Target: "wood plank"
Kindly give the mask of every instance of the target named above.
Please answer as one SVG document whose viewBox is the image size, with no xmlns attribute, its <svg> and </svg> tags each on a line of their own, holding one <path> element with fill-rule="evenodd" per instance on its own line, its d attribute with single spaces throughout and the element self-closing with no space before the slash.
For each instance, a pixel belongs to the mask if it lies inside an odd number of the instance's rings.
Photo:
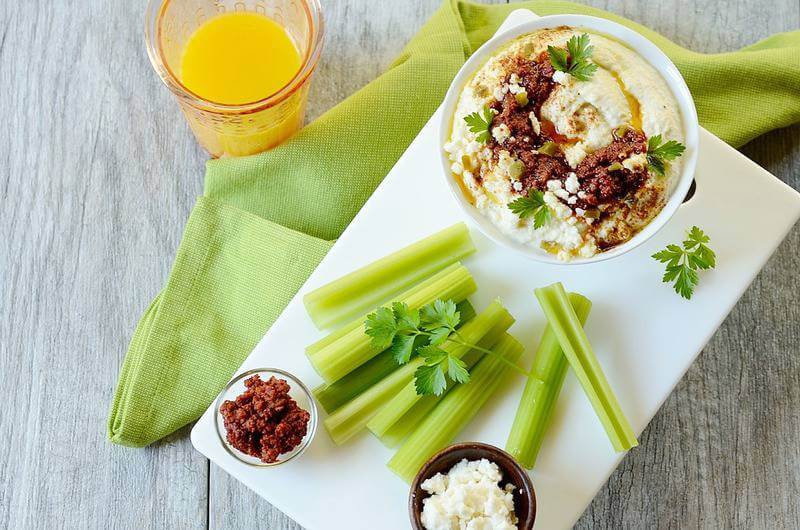
<svg viewBox="0 0 800 530">
<path fill-rule="evenodd" d="M 2 207 L 0 211 L 0 282 L 3 286 L 0 298 L 0 392 L 2 399 L 0 459 L 0 528 L 34 528 L 53 525 L 66 528 L 206 527 L 207 497 L 207 462 L 192 449 L 184 431 L 145 451 L 115 447 L 106 440 L 105 423 L 121 361 L 137 319 L 163 284 L 190 207 L 200 191 L 204 156 L 193 142 L 175 104 L 150 69 L 142 38 L 142 2 L 92 0 L 85 2 L 2 2 L 0 53 L 0 106 L 5 126 L 0 127 Z"/>
<path fill-rule="evenodd" d="M 796 303 L 800 286 L 800 227 L 795 227 L 643 434 L 640 446 L 626 458 L 577 524 L 577 528 L 800 528 L 800 509 L 794 500 L 800 490 L 800 448 L 793 442 L 800 433 L 800 358 L 800 311 Z M 796 29 L 800 24 L 800 4 L 793 0 L 771 1 L 761 9 L 744 0 L 709 2 L 594 0 L 587 2 L 647 25 L 690 49 L 706 52 L 732 51 L 776 32 Z M 800 190 L 800 126 L 770 133 L 746 145 L 742 152 L 795 188 Z"/>
<path fill-rule="evenodd" d="M 0 452 L 0 528 L 34 528 L 48 521 L 75 528 L 205 527 L 294 529 L 299 527 L 207 462 L 191 449 L 185 430 L 146 450 L 129 450 L 106 443 L 104 425 L 117 374 L 135 322 L 163 283 L 195 197 L 201 193 L 204 153 L 195 143 L 172 98 L 150 69 L 141 37 L 142 3 L 91 0 L 81 3 L 0 3 L 0 107 L 6 126 L 1 128 L 0 207 L 0 285 L 0 395 L 5 399 L 0 428 L 6 434 Z M 800 371 L 797 303 L 800 229 L 795 228 L 643 436 L 642 447 L 629 456 L 583 517 L 578 527 L 800 527 L 796 497 L 800 490 L 800 450 L 793 442 L 800 432 Z M 392 3 L 392 9 L 378 10 L 372 1 L 327 2 L 328 39 L 308 109 L 313 118 L 377 75 L 438 5 L 438 0 Z M 795 0 L 776 0 L 759 9 L 744 0 L 710 2 L 597 0 L 592 3 L 640 21 L 683 44 L 704 51 L 732 50 L 772 33 L 800 26 L 800 7 Z M 800 184 L 800 128 L 795 127 L 752 142 L 743 151 L 797 188 Z"/>
</svg>

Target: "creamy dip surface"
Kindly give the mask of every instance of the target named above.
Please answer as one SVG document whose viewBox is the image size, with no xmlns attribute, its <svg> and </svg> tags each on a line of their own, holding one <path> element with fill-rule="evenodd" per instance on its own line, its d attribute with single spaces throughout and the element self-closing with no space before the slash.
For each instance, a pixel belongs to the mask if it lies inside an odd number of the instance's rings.
<svg viewBox="0 0 800 530">
<path fill-rule="evenodd" d="M 502 474 L 497 464 L 486 459 L 471 461 L 463 459 L 449 470 L 447 474 L 438 473 L 421 484 L 421 488 L 431 495 L 423 501 L 421 521 L 426 530 L 517 530 L 517 520 L 514 510 L 513 485 L 499 486 Z"/>
<path fill-rule="evenodd" d="M 521 243 L 542 248 L 564 260 L 590 257 L 629 240 L 661 211 L 681 173 L 681 158 L 666 163 L 663 176 L 648 167 L 647 148 L 649 138 L 659 134 L 664 141 L 684 142 L 681 115 L 676 101 L 661 75 L 634 51 L 609 37 L 589 32 L 593 52 L 590 59 L 598 68 L 587 81 L 554 69 L 547 52 L 548 45 L 566 50 L 569 38 L 587 32 L 561 26 L 521 36 L 498 51 L 467 82 L 458 99 L 450 138 L 444 147 L 451 164 L 451 171 L 469 200 L 504 233 Z M 507 206 L 518 198 L 540 192 L 549 212 L 546 222 L 536 229 L 533 216 L 522 218 Z M 490 134 L 481 139 L 464 118 L 475 112 L 491 112 Z"/>
</svg>

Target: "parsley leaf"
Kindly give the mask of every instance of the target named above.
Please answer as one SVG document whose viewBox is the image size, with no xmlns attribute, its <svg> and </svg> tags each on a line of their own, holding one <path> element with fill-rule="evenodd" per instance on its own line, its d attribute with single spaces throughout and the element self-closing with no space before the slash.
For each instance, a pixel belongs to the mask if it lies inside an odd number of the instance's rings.
<svg viewBox="0 0 800 530">
<path fill-rule="evenodd" d="M 451 300 L 445 301 L 438 299 L 432 303 L 422 308 L 421 319 L 423 328 L 427 330 L 437 329 L 443 327 L 453 331 L 460 321 L 460 316 L 455 303 Z"/>
<path fill-rule="evenodd" d="M 419 354 L 424 360 L 424 365 L 415 370 L 415 387 L 418 395 L 441 395 L 447 387 L 447 380 L 445 373 L 453 381 L 457 383 L 467 383 L 470 378 L 466 364 L 462 360 L 435 346 L 430 345 L 420 348 Z"/>
<path fill-rule="evenodd" d="M 395 302 L 392 305 L 392 311 L 399 330 L 405 331 L 416 330 L 420 324 L 420 311 L 415 309 L 411 310 L 405 303 Z"/>
<path fill-rule="evenodd" d="M 467 383 L 470 379 L 469 371 L 465 362 L 451 353 L 452 347 L 441 346 L 449 341 L 452 346 L 459 346 L 478 350 L 488 354 L 493 352 L 476 345 L 467 343 L 456 329 L 460 322 L 461 316 L 454 301 L 438 299 L 418 310 L 409 308 L 408 304 L 396 302 L 389 308 L 383 306 L 367 316 L 365 323 L 365 333 L 370 336 L 372 346 L 377 349 L 390 351 L 394 360 L 400 365 L 408 363 L 416 354 L 424 363 L 415 370 L 414 383 L 417 395 L 441 395 L 447 387 L 448 380 L 457 383 Z M 527 376 L 527 372 L 515 366 L 522 373 Z"/>
<path fill-rule="evenodd" d="M 470 377 L 467 366 L 463 360 L 450 356 L 448 358 L 448 370 L 447 374 L 450 378 L 452 380 L 458 383 L 465 383 L 469 381 Z"/>
<path fill-rule="evenodd" d="M 562 48 L 557 48 L 552 46 L 548 46 L 547 51 L 550 58 L 551 64 L 555 70 L 565 72 L 567 72 L 569 68 L 567 51 Z"/>
<path fill-rule="evenodd" d="M 659 176 L 664 176 L 667 161 L 671 161 L 682 155 L 685 150 L 685 146 L 674 140 L 670 140 L 662 144 L 662 138 L 660 134 L 648 138 L 647 153 L 648 168 Z"/>
<path fill-rule="evenodd" d="M 440 364 L 434 365 L 421 365 L 415 372 L 415 378 L 414 383 L 417 394 L 422 395 L 441 395 L 446 388 L 447 384 L 444 372 Z"/>
<path fill-rule="evenodd" d="M 567 43 L 567 50 L 550 46 L 547 49 L 551 64 L 555 70 L 566 73 L 582 81 L 586 81 L 590 79 L 597 69 L 597 65 L 589 61 L 593 53 L 593 47 L 590 43 L 589 35 L 585 33 L 579 36 L 577 35 L 572 36 Z"/>
<path fill-rule="evenodd" d="M 375 312 L 368 315 L 365 324 L 365 333 L 371 337 L 371 343 L 374 348 L 383 350 L 390 346 L 398 330 L 396 319 L 391 309 L 383 307 L 380 307 Z"/>
<path fill-rule="evenodd" d="M 488 106 L 484 106 L 481 111 L 477 111 L 464 117 L 470 131 L 477 134 L 476 141 L 483 143 L 487 143 L 491 135 L 491 126 L 494 114 L 494 112 Z"/>
<path fill-rule="evenodd" d="M 666 264 L 666 269 L 661 281 L 665 283 L 674 283 L 674 290 L 685 299 L 691 299 L 695 288 L 699 281 L 698 270 L 707 270 L 716 267 L 716 257 L 714 251 L 707 246 L 711 239 L 699 228 L 694 225 L 687 233 L 686 239 L 682 242 L 682 246 L 674 244 L 669 245 L 664 249 L 652 255 L 653 259 Z"/>
<path fill-rule="evenodd" d="M 399 334 L 401 335 L 396 335 L 390 347 L 393 359 L 399 365 L 409 362 L 413 353 L 416 337 L 415 335 L 409 335 Z"/>
<path fill-rule="evenodd" d="M 533 216 L 534 220 L 534 228 L 541 228 L 550 220 L 550 210 L 544 200 L 544 193 L 538 190 L 530 190 L 527 196 L 518 198 L 507 205 L 512 212 L 518 215 L 519 219 L 524 219 Z"/>
</svg>

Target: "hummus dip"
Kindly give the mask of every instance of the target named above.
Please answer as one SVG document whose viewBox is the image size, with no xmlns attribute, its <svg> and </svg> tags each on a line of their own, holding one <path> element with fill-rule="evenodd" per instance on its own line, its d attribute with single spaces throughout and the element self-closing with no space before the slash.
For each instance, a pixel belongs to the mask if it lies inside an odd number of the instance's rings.
<svg viewBox="0 0 800 530">
<path fill-rule="evenodd" d="M 540 247 L 564 260 L 587 258 L 629 240 L 661 211 L 681 172 L 680 158 L 669 157 L 660 172 L 648 163 L 648 140 L 659 134 L 662 141 L 683 142 L 681 115 L 674 96 L 658 72 L 639 55 L 621 43 L 599 34 L 588 33 L 591 50 L 589 61 L 598 67 L 585 81 L 553 67 L 547 46 L 567 51 L 569 39 L 587 32 L 562 26 L 523 35 L 496 52 L 465 84 L 457 102 L 450 138 L 444 147 L 454 175 L 470 202 L 506 235 L 527 245 Z M 516 213 L 508 206 L 517 199 L 535 197 L 547 210 L 544 217 Z M 482 135 L 464 118 L 483 115 L 488 131 Z"/>
</svg>

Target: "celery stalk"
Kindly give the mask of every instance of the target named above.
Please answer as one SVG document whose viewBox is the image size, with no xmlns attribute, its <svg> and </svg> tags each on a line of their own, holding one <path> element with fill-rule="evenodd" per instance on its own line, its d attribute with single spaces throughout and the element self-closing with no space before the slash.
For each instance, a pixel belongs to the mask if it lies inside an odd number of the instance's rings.
<svg viewBox="0 0 800 530">
<path fill-rule="evenodd" d="M 327 328 L 352 318 L 380 304 L 394 295 L 466 256 L 474 252 L 475 248 L 465 223 L 458 223 L 369 264 L 306 294 L 303 300 L 309 315 L 318 328 Z"/>
<path fill-rule="evenodd" d="M 338 380 L 376 356 L 381 350 L 375 348 L 371 343 L 371 339 L 364 331 L 365 315 L 349 325 L 344 332 L 334 332 L 335 338 L 329 337 L 307 347 L 306 353 L 312 365 L 328 384 Z M 467 269 L 459 264 L 454 264 L 398 297 L 396 301 L 404 302 L 412 309 L 421 307 L 437 299 L 452 300 L 457 303 L 465 299 L 476 290 L 475 282 Z"/>
<path fill-rule="evenodd" d="M 406 481 L 411 482 L 417 472 L 430 456 L 447 445 L 471 420 L 499 387 L 505 376 L 511 369 L 508 365 L 503 363 L 502 358 L 513 363 L 518 360 L 524 349 L 522 345 L 510 335 L 505 335 L 492 349 L 498 355 L 485 355 L 471 372 L 471 380 L 465 384 L 458 385 L 443 398 L 405 441 L 388 464 L 389 468 Z"/>
<path fill-rule="evenodd" d="M 397 364 L 389 350 L 383 352 L 334 383 L 321 385 L 314 389 L 313 393 L 317 401 L 328 414 L 332 412 L 363 392 L 398 368 Z M 474 306 L 467 300 L 463 300 L 457 307 L 461 317 L 461 322 L 465 323 L 474 318 L 475 314 Z"/>
<path fill-rule="evenodd" d="M 313 355 L 358 329 L 363 329 L 364 321 L 367 315 L 373 311 L 369 310 L 364 315 L 333 331 L 321 339 L 305 348 L 308 354 Z M 404 299 L 414 295 L 427 288 L 434 282 L 437 282 L 456 273 L 463 273 L 463 264 L 457 263 L 451 265 L 400 295 L 396 301 L 404 301 Z"/>
<path fill-rule="evenodd" d="M 535 294 L 561 347 L 563 352 L 607 433 L 612 445 L 617 452 L 625 451 L 639 444 L 612 390 L 594 353 L 577 315 L 561 283 L 556 283 L 544 288 L 535 289 Z"/>
<path fill-rule="evenodd" d="M 522 465 L 528 469 L 534 467 L 545 433 L 548 427 L 569 366 L 568 362 L 562 351 L 551 325 L 548 324 L 544 331 L 534 358 L 530 374 L 522 395 L 505 449 Z M 585 323 L 591 308 L 591 303 L 587 298 L 575 293 L 569 293 L 569 299 L 581 324 Z"/>
<path fill-rule="evenodd" d="M 363 429 L 376 412 L 404 387 L 412 382 L 416 369 L 423 364 L 423 359 L 415 356 L 411 361 L 401 366 L 379 382 L 338 409 L 326 418 L 324 424 L 334 442 L 338 444 L 342 444 Z M 505 317 L 507 311 L 499 304 L 495 303 L 460 328 L 460 332 L 473 334 L 482 330 L 482 335 L 492 335 L 496 337 L 501 336 L 509 326 Z"/>
<path fill-rule="evenodd" d="M 383 434 L 379 436 L 380 441 L 388 448 L 397 447 L 414 429 L 455 385 L 449 385 L 441 396 L 429 395 L 421 396 L 415 404 L 389 427 L 382 430 Z M 493 347 L 506 331 L 499 327 L 496 332 L 489 332 L 477 345 L 488 348 Z M 477 350 L 470 350 L 462 359 L 470 371 L 486 354 Z M 388 403 L 380 409 L 379 414 L 389 407 Z M 377 436 L 377 432 L 372 433 Z M 377 430 L 376 426 L 372 426 Z"/>
<path fill-rule="evenodd" d="M 386 443 L 391 443 L 391 438 L 397 437 L 398 433 L 393 433 L 392 437 L 383 440 L 383 438 L 390 429 L 424 397 L 417 393 L 413 380 L 396 394 L 367 424 L 367 428 L 376 436 Z M 500 334 L 493 337 L 484 337 L 486 329 L 465 327 L 458 331 L 463 341 L 485 348 L 489 347 L 500 338 Z M 469 353 L 469 358 L 464 359 L 468 366 L 474 365 L 482 356 L 480 352 L 452 342 L 446 342 L 442 349 L 459 358 L 465 357 Z M 505 332 L 514 322 L 513 317 L 505 310 L 500 302 L 495 300 L 482 315 L 487 314 L 497 315 L 506 326 L 501 330 Z M 452 386 L 451 382 L 448 387 Z"/>
</svg>

